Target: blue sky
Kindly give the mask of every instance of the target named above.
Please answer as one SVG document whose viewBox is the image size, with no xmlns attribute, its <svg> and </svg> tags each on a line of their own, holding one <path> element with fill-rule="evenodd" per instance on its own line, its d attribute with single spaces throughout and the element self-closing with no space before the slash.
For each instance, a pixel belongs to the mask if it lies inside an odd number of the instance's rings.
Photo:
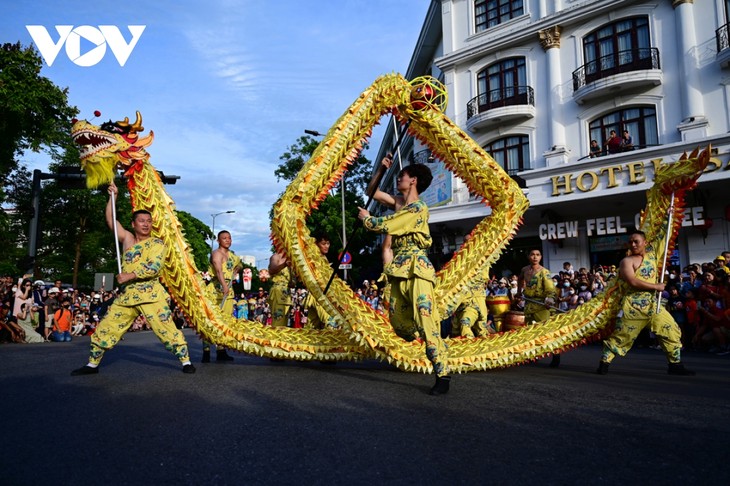
<svg viewBox="0 0 730 486">
<path fill-rule="evenodd" d="M 167 189 L 179 209 L 189 212 L 210 226 L 211 214 L 234 209 L 236 213 L 217 216 L 215 226 L 232 232 L 234 249 L 238 254 L 255 256 L 261 267 L 270 255 L 268 211 L 286 185 L 273 175 L 281 154 L 307 129 L 326 132 L 357 96 L 381 74 L 406 70 L 430 1 L 426 0 L 294 0 L 125 1 L 30 1 L 5 2 L 0 20 L 0 42 L 34 43 L 26 25 L 43 25 L 55 43 L 59 38 L 54 25 L 117 26 L 128 43 L 132 38 L 127 25 L 147 26 L 122 68 L 109 48 L 97 64 L 85 67 L 73 63 L 63 47 L 51 66 L 44 65 L 42 74 L 61 87 L 69 87 L 70 103 L 80 108 L 80 118 L 92 119 L 94 110 L 102 111 L 101 121 L 133 118 L 136 110 L 142 112 L 144 129 L 155 131 L 155 142 L 148 149 L 156 169 L 182 177 Z M 23 160 L 30 169 L 47 169 L 48 159 L 45 155 L 28 153 Z M 375 130 L 367 156 L 374 158 L 383 130 Z M 95 46 L 82 43 L 82 56 Z"/>
</svg>

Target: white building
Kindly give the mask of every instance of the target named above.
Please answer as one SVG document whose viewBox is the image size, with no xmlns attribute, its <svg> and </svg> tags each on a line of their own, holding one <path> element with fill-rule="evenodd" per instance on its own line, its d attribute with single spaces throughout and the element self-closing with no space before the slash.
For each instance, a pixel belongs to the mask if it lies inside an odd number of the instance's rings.
<svg viewBox="0 0 730 486">
<path fill-rule="evenodd" d="M 654 161 L 675 161 L 685 152 L 712 145 L 712 163 L 687 201 L 690 213 L 680 234 L 675 264 L 710 261 L 730 244 L 730 41 L 728 33 L 730 0 L 653 0 L 433 0 L 406 75 L 409 79 L 428 73 L 444 82 L 449 92 L 448 115 L 525 187 L 531 205 L 516 238 L 494 271 L 516 270 L 525 264 L 528 248 L 542 247 L 545 266 L 557 272 L 567 260 L 576 268 L 618 263 L 638 213 L 645 205 L 645 191 L 651 186 Z M 431 256 L 447 258 L 479 220 L 490 213 L 488 208 L 472 197 L 458 178 L 450 177 L 450 198 L 432 199 L 431 228 L 435 243 Z M 603 147 L 610 130 L 628 131 L 634 145 L 631 150 L 588 157 L 592 138 Z M 429 154 L 426 146 L 403 144 L 411 160 L 426 160 Z M 381 157 L 394 142 L 386 138 L 381 149 Z"/>
</svg>

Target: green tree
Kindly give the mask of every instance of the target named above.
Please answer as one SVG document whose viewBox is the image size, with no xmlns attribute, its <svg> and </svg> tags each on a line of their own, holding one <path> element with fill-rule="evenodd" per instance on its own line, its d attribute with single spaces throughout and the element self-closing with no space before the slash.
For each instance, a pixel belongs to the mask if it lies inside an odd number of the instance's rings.
<svg viewBox="0 0 730 486">
<path fill-rule="evenodd" d="M 22 164 L 22 156 L 29 150 L 36 152 L 45 151 L 56 159 L 70 143 L 71 119 L 79 112 L 76 108 L 68 105 L 68 90 L 60 88 L 41 75 L 42 59 L 34 48 L 7 43 L 0 46 L 0 204 L 5 209 L 0 212 L 0 242 L 4 250 L 0 254 L 0 269 L 4 273 L 19 275 L 27 270 L 27 224 L 31 215 L 30 174 Z"/>
<path fill-rule="evenodd" d="M 3 229 L 0 233 L 0 247 L 4 249 L 0 254 L 0 275 L 12 275 L 17 276 L 26 270 L 29 265 L 27 258 L 27 238 L 28 222 L 32 218 L 31 195 L 31 174 L 26 168 L 22 166 L 15 170 L 13 177 L 8 180 L 5 188 L 7 192 L 6 204 L 8 208 L 12 208 L 4 219 Z M 0 212 L 4 216 L 6 212 Z"/>
<path fill-rule="evenodd" d="M 357 282 L 362 271 L 367 269 L 370 275 L 379 271 L 373 269 L 381 266 L 379 250 L 376 250 L 376 235 L 363 229 L 357 218 L 358 206 L 365 205 L 364 192 L 371 175 L 372 163 L 365 157 L 360 155 L 349 168 L 345 176 L 345 229 L 348 241 L 348 250 L 353 256 L 353 271 L 348 274 L 353 281 Z M 311 232 L 325 232 L 332 242 L 333 251 L 329 257 L 332 262 L 336 262 L 338 253 L 343 249 L 342 232 L 342 184 L 337 184 L 333 191 L 322 201 L 317 209 L 307 218 L 307 225 Z M 278 180 L 292 181 L 297 175 L 317 147 L 319 142 L 311 136 L 306 135 L 301 137 L 279 157 L 281 163 L 274 172 Z"/>
<path fill-rule="evenodd" d="M 46 150 L 52 154 L 58 154 L 58 149 L 68 140 L 71 120 L 79 112 L 76 108 L 68 105 L 68 88 L 62 89 L 53 84 L 50 80 L 40 75 L 43 60 L 33 47 L 23 47 L 18 43 L 14 44 L 4 43 L 0 49 L 0 185 L 4 190 L 9 176 L 19 165 L 18 159 L 25 150 L 39 151 Z M 0 203 L 5 202 L 5 194 L 3 190 L 0 194 Z"/>
<path fill-rule="evenodd" d="M 208 241 L 212 236 L 212 231 L 208 226 L 188 212 L 175 210 L 176 214 L 182 225 L 185 237 L 191 248 L 195 263 L 199 270 L 204 271 L 208 269 L 210 265 L 210 254 L 211 250 Z"/>
</svg>

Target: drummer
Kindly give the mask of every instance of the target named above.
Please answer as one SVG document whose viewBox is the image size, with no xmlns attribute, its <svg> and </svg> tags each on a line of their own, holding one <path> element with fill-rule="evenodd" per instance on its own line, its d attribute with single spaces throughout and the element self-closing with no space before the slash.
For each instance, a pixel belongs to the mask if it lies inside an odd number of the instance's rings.
<svg viewBox="0 0 730 486">
<path fill-rule="evenodd" d="M 525 266 L 521 271 L 518 283 L 518 295 L 523 295 L 527 299 L 525 302 L 525 323 L 528 325 L 547 320 L 550 316 L 550 307 L 554 306 L 556 295 L 556 289 L 550 272 L 540 264 L 542 257 L 540 249 L 533 249 L 529 251 L 528 257 L 529 265 Z M 555 367 L 559 366 L 560 358 L 559 354 L 554 354 L 550 366 Z"/>
</svg>

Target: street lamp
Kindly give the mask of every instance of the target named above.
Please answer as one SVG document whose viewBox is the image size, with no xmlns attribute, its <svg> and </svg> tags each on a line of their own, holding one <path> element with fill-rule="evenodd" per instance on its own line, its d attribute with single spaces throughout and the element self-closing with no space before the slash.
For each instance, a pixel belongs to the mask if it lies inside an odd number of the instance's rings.
<svg viewBox="0 0 730 486">
<path fill-rule="evenodd" d="M 345 173 L 343 173 L 341 180 L 341 207 L 342 229 L 342 238 L 343 252 L 347 247 L 346 223 L 345 204 Z M 307 134 L 318 137 L 319 136 L 325 136 L 318 131 L 312 130 L 308 130 L 306 129 L 303 131 Z M 343 280 L 347 281 L 347 268 L 343 268 Z M 338 258 L 338 265 L 339 265 L 341 258 Z"/>
<path fill-rule="evenodd" d="M 225 211 L 217 213 L 211 215 L 212 217 L 212 227 L 211 248 L 211 255 L 213 251 L 213 243 L 215 239 L 215 220 L 217 216 L 224 214 L 228 214 L 235 213 L 235 210 L 227 210 L 229 211 Z"/>
</svg>

